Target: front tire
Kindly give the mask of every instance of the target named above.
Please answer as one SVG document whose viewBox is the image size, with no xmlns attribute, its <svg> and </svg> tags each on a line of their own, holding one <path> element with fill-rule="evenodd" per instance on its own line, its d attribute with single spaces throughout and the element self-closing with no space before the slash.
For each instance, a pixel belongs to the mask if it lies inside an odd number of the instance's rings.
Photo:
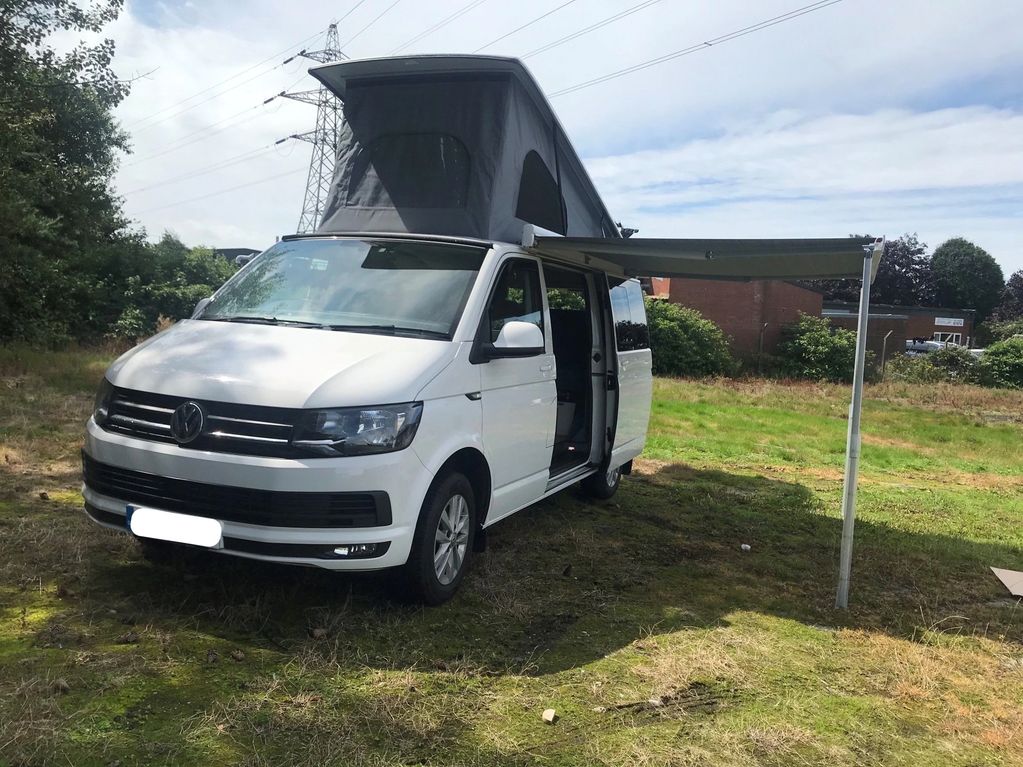
<svg viewBox="0 0 1023 767">
<path fill-rule="evenodd" d="M 438 605 L 447 601 L 456 593 L 467 571 L 472 554 L 476 523 L 476 507 L 472 486 L 464 475 L 453 471 L 435 482 L 428 493 L 420 513 L 409 559 L 404 568 L 404 579 L 409 595 L 428 605 Z"/>
<path fill-rule="evenodd" d="M 598 500 L 608 500 L 617 492 L 621 479 L 623 466 L 601 472 L 601 470 L 583 480 L 581 484 L 584 491 L 588 496 Z"/>
</svg>

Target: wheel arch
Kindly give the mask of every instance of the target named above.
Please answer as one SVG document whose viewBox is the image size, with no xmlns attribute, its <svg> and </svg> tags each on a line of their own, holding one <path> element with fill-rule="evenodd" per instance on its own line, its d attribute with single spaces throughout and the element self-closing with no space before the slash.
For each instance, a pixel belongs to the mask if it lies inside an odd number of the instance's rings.
<svg viewBox="0 0 1023 767">
<path fill-rule="evenodd" d="M 466 447 L 457 451 L 448 458 L 437 472 L 436 477 L 440 477 L 451 471 L 461 472 L 468 480 L 473 489 L 476 502 L 476 517 L 475 522 L 477 530 L 481 530 L 487 517 L 491 501 L 492 491 L 492 478 L 488 462 L 482 452 L 473 447 Z"/>
</svg>

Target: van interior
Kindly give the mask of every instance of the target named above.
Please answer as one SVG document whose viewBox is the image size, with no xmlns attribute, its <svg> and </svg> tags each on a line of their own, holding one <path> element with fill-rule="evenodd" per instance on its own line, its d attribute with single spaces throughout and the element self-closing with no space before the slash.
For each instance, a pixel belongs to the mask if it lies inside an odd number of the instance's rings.
<svg viewBox="0 0 1023 767">
<path fill-rule="evenodd" d="M 591 454 L 594 414 L 593 366 L 600 361 L 601 355 L 593 350 L 601 348 L 594 338 L 594 313 L 599 310 L 594 304 L 590 282 L 585 273 L 545 265 L 544 270 L 551 327 L 552 342 L 557 374 L 557 418 L 550 474 L 556 476 L 588 462 Z"/>
</svg>

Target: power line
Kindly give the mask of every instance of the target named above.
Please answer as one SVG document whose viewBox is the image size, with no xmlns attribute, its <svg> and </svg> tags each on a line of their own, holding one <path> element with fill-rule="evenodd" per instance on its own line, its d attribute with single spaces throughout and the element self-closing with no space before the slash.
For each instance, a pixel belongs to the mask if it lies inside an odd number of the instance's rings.
<svg viewBox="0 0 1023 767">
<path fill-rule="evenodd" d="M 519 57 L 523 60 L 561 45 L 642 10 L 656 4 L 662 0 L 646 0 L 619 13 L 613 15 L 582 29 L 558 39 L 525 54 Z"/>
<path fill-rule="evenodd" d="M 343 21 L 362 5 L 367 0 L 358 0 L 354 5 L 349 11 L 332 23 L 339 24 Z"/>
<path fill-rule="evenodd" d="M 327 30 L 321 29 L 314 34 L 288 47 L 279 53 L 273 55 L 191 95 L 134 122 L 128 129 L 133 129 L 137 126 L 150 120 L 154 117 L 158 116 L 217 88 L 239 77 L 256 68 L 287 54 L 293 49 L 321 36 Z M 262 74 L 268 73 L 278 67 L 276 66 Z"/>
<path fill-rule="evenodd" d="M 278 174 L 213 192 L 203 195 L 146 209 L 135 214 L 140 215 L 154 211 L 199 201 L 231 192 L 240 189 L 265 183 L 281 178 L 306 172 L 306 168 L 302 167 L 284 173 Z"/>
<path fill-rule="evenodd" d="M 254 110 L 258 110 L 267 103 L 277 98 L 276 95 L 259 104 L 250 107 L 186 135 L 176 140 L 169 146 L 160 151 L 126 164 L 125 168 L 140 164 L 179 150 L 205 140 L 209 137 L 220 133 L 255 116 L 251 114 Z M 189 141 L 184 140 L 193 136 L 197 137 Z M 240 121 L 238 117 L 245 117 Z"/>
<path fill-rule="evenodd" d="M 125 191 L 120 193 L 125 195 L 146 192 L 153 189 L 170 184 L 204 175 L 237 164 L 274 148 L 274 144 L 269 144 L 262 147 L 242 153 L 218 162 L 209 166 L 205 166 L 200 170 L 183 174 L 150 184 Z"/>
<path fill-rule="evenodd" d="M 440 21 L 433 26 L 425 30 L 391 51 L 389 55 L 392 55 L 417 42 L 450 23 L 482 4 L 485 0 L 474 0 Z"/>
<path fill-rule="evenodd" d="M 499 37 L 487 43 L 473 51 L 474 54 L 479 52 L 515 34 L 544 19 L 576 1 L 577 0 L 566 0 L 568 1 L 543 14 Z"/>
<path fill-rule="evenodd" d="M 766 20 L 718 37 L 707 40 L 684 49 L 619 70 L 560 90 L 549 94 L 547 98 L 554 98 L 564 95 L 664 63 L 669 61 L 768 28 L 841 2 L 843 0 L 821 0 L 821 1 Z"/>
<path fill-rule="evenodd" d="M 371 27 L 392 9 L 402 0 L 394 0 L 387 8 L 350 38 L 341 46 L 343 48 L 348 46 L 356 39 Z"/>
</svg>

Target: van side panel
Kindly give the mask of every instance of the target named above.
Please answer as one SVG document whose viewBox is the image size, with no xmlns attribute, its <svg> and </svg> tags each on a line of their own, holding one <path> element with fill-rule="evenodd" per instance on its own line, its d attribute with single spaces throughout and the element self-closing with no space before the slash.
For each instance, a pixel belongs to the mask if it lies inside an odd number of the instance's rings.
<svg viewBox="0 0 1023 767">
<path fill-rule="evenodd" d="M 610 467 L 620 466 L 640 454 L 645 444 L 652 398 L 652 358 L 641 286 L 638 280 L 630 279 L 615 285 L 612 281 L 610 293 L 617 351 L 618 369 L 618 415 Z"/>
</svg>

